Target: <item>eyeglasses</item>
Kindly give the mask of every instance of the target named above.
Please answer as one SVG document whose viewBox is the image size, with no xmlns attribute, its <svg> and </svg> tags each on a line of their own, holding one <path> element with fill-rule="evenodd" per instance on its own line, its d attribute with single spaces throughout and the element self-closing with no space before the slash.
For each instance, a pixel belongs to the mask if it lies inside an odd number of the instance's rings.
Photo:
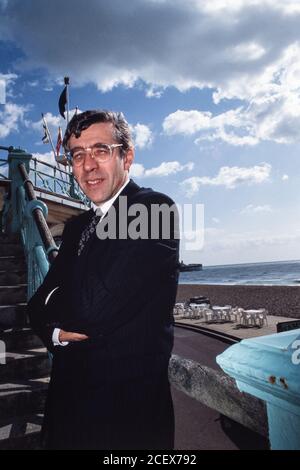
<svg viewBox="0 0 300 470">
<path fill-rule="evenodd" d="M 102 163 L 108 161 L 112 156 L 113 151 L 115 148 L 122 147 L 123 144 L 111 144 L 97 143 L 89 147 L 76 147 L 70 150 L 71 161 L 74 166 L 78 167 L 82 166 L 86 157 L 89 151 L 91 153 L 92 157 L 98 162 Z"/>
</svg>

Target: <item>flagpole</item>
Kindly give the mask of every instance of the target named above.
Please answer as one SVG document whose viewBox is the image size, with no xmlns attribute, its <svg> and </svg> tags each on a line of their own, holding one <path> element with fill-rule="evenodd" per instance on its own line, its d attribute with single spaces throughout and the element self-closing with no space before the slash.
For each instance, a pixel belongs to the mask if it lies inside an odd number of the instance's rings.
<svg viewBox="0 0 300 470">
<path fill-rule="evenodd" d="M 55 162 L 58 164 L 58 169 L 60 173 L 62 180 L 64 180 L 59 164 L 56 159 L 56 150 L 53 143 L 50 131 L 48 127 L 46 119 L 43 113 L 41 113 L 43 122 L 45 126 L 46 130 L 49 140 L 51 146 L 53 151 L 54 157 Z"/>
<path fill-rule="evenodd" d="M 45 114 L 41 113 L 42 115 L 42 119 L 44 123 L 49 140 L 51 146 L 54 154 L 54 159 L 56 156 L 56 150 L 54 146 L 50 132 L 44 115 Z"/>
<path fill-rule="evenodd" d="M 64 77 L 64 83 L 66 87 L 66 95 L 67 115 L 67 127 L 69 123 L 69 86 L 70 82 L 69 81 L 69 77 Z M 72 171 L 71 170 L 71 166 L 69 160 L 68 162 L 69 177 L 70 185 L 70 195 L 74 197 L 75 195 L 74 180 L 74 176 Z"/>
<path fill-rule="evenodd" d="M 64 77 L 64 81 L 66 88 L 66 96 L 67 112 L 67 127 L 69 123 L 69 77 Z"/>
</svg>

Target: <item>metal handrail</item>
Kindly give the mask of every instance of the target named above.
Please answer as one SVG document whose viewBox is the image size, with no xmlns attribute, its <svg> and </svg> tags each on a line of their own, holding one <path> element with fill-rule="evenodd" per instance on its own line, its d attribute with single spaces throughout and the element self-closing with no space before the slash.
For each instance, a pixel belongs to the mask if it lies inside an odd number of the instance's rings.
<svg viewBox="0 0 300 470">
<path fill-rule="evenodd" d="M 34 218 L 46 251 L 48 255 L 50 262 L 54 260 L 57 254 L 58 249 L 56 245 L 52 235 L 42 211 L 39 207 L 38 207 L 33 210 L 33 216 Z M 24 164 L 19 164 L 19 168 L 24 184 L 25 191 L 28 201 L 37 201 L 32 181 L 30 180 Z"/>
<path fill-rule="evenodd" d="M 4 167 L 4 166 L 8 165 L 8 163 L 7 159 L 0 159 L 0 167 Z M 8 177 L 5 175 L 1 173 L 0 174 L 0 179 L 8 180 Z"/>
<path fill-rule="evenodd" d="M 24 163 L 20 163 L 18 167 L 23 183 L 18 189 L 17 200 L 17 209 L 21 230 L 21 238 L 25 253 L 27 263 L 28 285 L 27 297 L 29 300 L 42 282 L 48 271 L 49 267 L 49 263 L 52 263 L 57 255 L 59 249 L 56 245 L 46 221 L 47 211 L 47 206 L 36 198 L 33 183 L 30 179 Z"/>
</svg>

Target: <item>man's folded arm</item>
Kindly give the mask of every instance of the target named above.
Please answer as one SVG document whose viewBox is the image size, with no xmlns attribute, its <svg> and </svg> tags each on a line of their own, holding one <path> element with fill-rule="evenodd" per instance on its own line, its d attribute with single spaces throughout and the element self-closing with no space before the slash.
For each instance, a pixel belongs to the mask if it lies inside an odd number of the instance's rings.
<svg viewBox="0 0 300 470">
<path fill-rule="evenodd" d="M 76 317 L 82 319 L 82 325 L 81 332 L 89 336 L 108 335 L 123 324 L 131 320 L 133 316 L 138 315 L 143 304 L 149 303 L 158 290 L 170 284 L 176 289 L 178 270 L 179 246 L 179 219 L 177 209 L 172 200 L 164 195 L 157 193 L 148 195 L 138 202 L 144 204 L 148 210 L 148 239 L 139 238 L 135 240 L 131 238 L 116 241 L 112 259 L 104 274 L 87 272 L 83 280 L 80 296 L 70 296 L 73 303 L 72 308 Z M 156 237 L 151 238 L 151 226 L 152 222 L 150 218 L 153 204 L 164 205 L 170 209 L 164 220 L 160 219 L 156 225 L 159 229 Z M 162 229 L 163 222 L 169 226 L 168 234 L 163 234 Z"/>
<path fill-rule="evenodd" d="M 133 316 L 138 314 L 142 302 L 151 301 L 152 296 L 168 282 L 174 282 L 177 275 L 179 240 L 130 240 L 119 247 L 114 259 L 104 277 L 96 276 L 86 276 L 82 292 L 73 307 L 74 311 L 78 308 L 78 313 L 84 320 L 82 324 L 82 332 L 89 336 L 108 335 L 123 324 L 131 320 Z M 140 295 L 142 291 L 142 300 Z"/>
</svg>

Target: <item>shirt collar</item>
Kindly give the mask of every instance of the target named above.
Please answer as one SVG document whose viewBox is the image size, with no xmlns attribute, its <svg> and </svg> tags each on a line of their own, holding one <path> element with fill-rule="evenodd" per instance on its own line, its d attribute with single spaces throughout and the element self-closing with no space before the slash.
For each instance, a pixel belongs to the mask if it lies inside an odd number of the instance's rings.
<svg viewBox="0 0 300 470">
<path fill-rule="evenodd" d="M 127 178 L 125 182 L 121 187 L 117 193 L 110 199 L 98 205 L 97 205 L 93 202 L 91 202 L 91 206 L 95 213 L 98 208 L 100 208 L 101 209 L 103 216 L 107 213 L 110 208 L 119 195 L 123 190 L 129 182 L 129 178 L 127 175 Z"/>
</svg>

